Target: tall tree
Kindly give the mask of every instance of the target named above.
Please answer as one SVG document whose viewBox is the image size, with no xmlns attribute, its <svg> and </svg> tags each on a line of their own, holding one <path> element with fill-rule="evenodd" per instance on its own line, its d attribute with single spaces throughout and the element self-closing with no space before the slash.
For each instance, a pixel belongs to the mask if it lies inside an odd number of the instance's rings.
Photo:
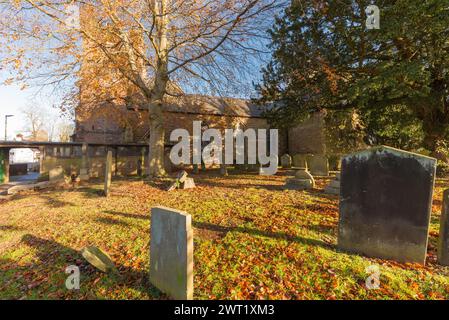
<svg viewBox="0 0 449 320">
<path fill-rule="evenodd" d="M 167 96 L 179 94 L 178 85 L 185 82 L 194 87 L 202 83 L 213 88 L 220 83 L 237 84 L 238 76 L 260 51 L 263 32 L 275 9 L 282 5 L 284 1 L 274 0 L 100 0 L 61 2 L 46 0 L 11 0 L 7 11 L 8 21 L 0 29 L 9 55 L 3 61 L 18 70 L 18 80 L 29 80 L 47 77 L 47 82 L 54 83 L 65 81 L 74 74 L 87 71 L 79 66 L 86 62 L 95 67 L 91 73 L 93 84 L 103 88 L 106 81 L 99 83 L 95 72 L 107 67 L 114 71 L 111 80 L 131 83 L 143 98 L 149 111 L 150 132 L 150 176 L 164 176 L 164 121 L 163 112 Z M 73 26 L 67 14 L 76 4 L 80 4 L 81 22 L 79 26 Z M 16 17 L 13 24 L 9 24 L 11 14 Z M 36 53 L 41 53 L 38 65 L 36 59 Z M 29 70 L 40 70 L 33 73 Z"/>
<path fill-rule="evenodd" d="M 263 82 L 257 87 L 263 102 L 277 102 L 271 114 L 274 120 L 283 123 L 303 117 L 311 112 L 322 109 L 339 110 L 355 108 L 362 113 L 374 110 L 370 115 L 380 114 L 384 109 L 388 115 L 397 105 L 405 106 L 407 113 L 420 122 L 424 134 L 423 145 L 435 154 L 439 142 L 449 137 L 449 0 L 380 0 L 375 2 L 380 9 L 380 29 L 366 29 L 367 16 L 366 9 L 372 1 L 356 0 L 328 1 L 305 0 L 293 1 L 283 17 L 278 19 L 271 33 L 274 54 L 271 63 L 265 68 Z"/>
</svg>

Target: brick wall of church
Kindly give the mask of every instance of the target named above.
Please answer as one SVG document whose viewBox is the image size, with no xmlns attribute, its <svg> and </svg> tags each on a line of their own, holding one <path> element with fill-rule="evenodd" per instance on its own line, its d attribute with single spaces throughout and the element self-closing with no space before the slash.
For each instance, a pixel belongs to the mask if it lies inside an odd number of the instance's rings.
<svg viewBox="0 0 449 320">
<path fill-rule="evenodd" d="M 125 111 L 127 116 L 114 118 L 103 116 L 101 112 L 97 112 L 95 116 L 78 120 L 75 137 L 75 141 L 94 143 L 105 143 L 142 142 L 142 138 L 148 130 L 149 126 L 147 112 Z M 224 129 L 233 129 L 238 127 L 244 130 L 249 128 L 258 129 L 270 129 L 266 119 L 262 118 L 236 117 L 216 115 L 206 115 L 186 113 L 165 112 L 166 143 L 170 144 L 169 138 L 172 131 L 179 128 L 186 129 L 192 135 L 193 121 L 201 121 L 210 128 L 221 129 L 224 134 Z M 280 132 L 279 137 L 279 155 L 285 154 L 287 148 L 287 142 L 286 135 Z M 125 141 L 126 129 L 127 124 L 132 132 L 131 141 Z"/>
</svg>

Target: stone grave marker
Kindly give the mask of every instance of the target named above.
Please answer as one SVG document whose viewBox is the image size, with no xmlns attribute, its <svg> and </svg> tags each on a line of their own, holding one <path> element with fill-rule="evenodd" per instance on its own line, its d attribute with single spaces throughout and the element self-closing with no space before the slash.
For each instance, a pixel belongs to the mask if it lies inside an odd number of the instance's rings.
<svg viewBox="0 0 449 320">
<path fill-rule="evenodd" d="M 108 151 L 106 159 L 105 168 L 105 177 L 104 190 L 104 194 L 107 198 L 109 195 L 110 190 L 112 175 L 112 151 Z"/>
<path fill-rule="evenodd" d="M 178 172 L 177 176 L 174 182 L 168 187 L 167 191 L 172 191 L 178 189 L 190 189 L 195 188 L 194 178 L 189 178 L 187 172 L 183 170 L 183 171 Z"/>
<path fill-rule="evenodd" d="M 307 159 L 306 155 L 302 154 L 295 154 L 292 159 L 292 163 L 293 167 L 300 168 L 308 168 Z"/>
<path fill-rule="evenodd" d="M 193 299 L 193 236 L 191 216 L 184 212 L 164 207 L 156 207 L 151 209 L 151 219 L 150 264 L 150 281 L 159 289 L 173 298 L 179 300 L 189 300 Z"/>
<path fill-rule="evenodd" d="M 87 143 L 83 143 L 82 148 L 81 146 L 82 156 L 81 165 L 79 177 L 81 181 L 85 181 L 89 180 L 90 176 L 89 177 L 88 162 L 88 145 Z"/>
<path fill-rule="evenodd" d="M 425 263 L 433 191 L 436 167 L 436 159 L 388 147 L 381 146 L 345 156 L 342 161 L 342 167 L 340 187 L 340 206 L 338 244 L 338 248 L 351 252 L 360 253 L 370 257 L 390 259 L 400 262 Z"/>
<path fill-rule="evenodd" d="M 314 176 L 329 176 L 329 165 L 328 158 L 324 155 L 311 155 L 307 157 L 307 162 L 310 173 Z"/>
<path fill-rule="evenodd" d="M 88 246 L 90 247 L 83 248 L 81 251 L 82 256 L 92 265 L 101 271 L 107 273 L 111 272 L 112 273 L 119 273 L 115 266 L 110 256 L 105 252 L 98 248 L 93 246 Z"/>
<path fill-rule="evenodd" d="M 332 180 L 329 185 L 325 187 L 324 191 L 326 194 L 339 195 L 340 193 L 340 183 L 341 173 L 337 171 L 335 179 Z"/>
<path fill-rule="evenodd" d="M 296 170 L 295 176 L 296 177 L 287 179 L 286 182 L 285 188 L 291 190 L 309 190 L 314 188 L 315 186 L 315 181 L 312 175 L 304 168 L 298 168 L 300 169 Z"/>
<path fill-rule="evenodd" d="M 438 247 L 438 262 L 442 265 L 449 266 L 449 188 L 443 192 L 443 198 L 442 211 L 440 221 L 440 227 Z"/>
<path fill-rule="evenodd" d="M 287 169 L 292 167 L 292 159 L 290 155 L 289 154 L 285 154 L 280 158 L 282 168 Z"/>
</svg>

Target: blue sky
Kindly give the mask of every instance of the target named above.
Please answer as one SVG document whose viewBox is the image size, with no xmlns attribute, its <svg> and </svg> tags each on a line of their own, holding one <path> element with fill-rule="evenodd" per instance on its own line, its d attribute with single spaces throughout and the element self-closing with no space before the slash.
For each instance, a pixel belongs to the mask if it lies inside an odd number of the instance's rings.
<svg viewBox="0 0 449 320">
<path fill-rule="evenodd" d="M 13 85 L 8 86 L 0 85 L 0 140 L 4 140 L 5 128 L 5 115 L 10 114 L 15 116 L 8 119 L 8 139 L 14 138 L 17 133 L 23 132 L 25 125 L 25 120 L 21 111 L 21 109 L 31 105 L 36 102 L 43 108 L 52 113 L 57 113 L 57 110 L 51 108 L 53 102 L 46 98 L 44 93 L 36 95 L 37 89 L 33 89 L 21 90 L 19 86 Z"/>
<path fill-rule="evenodd" d="M 29 90 L 21 91 L 19 87 L 11 85 L 11 86 L 0 86 L 0 140 L 4 140 L 5 122 L 5 115 L 8 114 L 14 115 L 14 117 L 8 119 L 8 138 L 11 139 L 24 128 L 24 120 L 22 115 L 20 109 L 26 106 L 29 102 L 28 94 L 30 94 Z"/>
</svg>

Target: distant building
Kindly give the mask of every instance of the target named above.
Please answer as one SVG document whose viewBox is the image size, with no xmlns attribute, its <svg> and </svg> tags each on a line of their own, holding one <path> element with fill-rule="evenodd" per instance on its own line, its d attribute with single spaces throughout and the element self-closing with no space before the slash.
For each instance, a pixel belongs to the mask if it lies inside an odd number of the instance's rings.
<svg viewBox="0 0 449 320">
<path fill-rule="evenodd" d="M 16 149 L 11 149 L 9 154 L 10 158 L 10 164 L 25 163 L 35 163 L 39 162 L 40 152 L 38 149 L 22 148 L 18 148 Z"/>
</svg>

